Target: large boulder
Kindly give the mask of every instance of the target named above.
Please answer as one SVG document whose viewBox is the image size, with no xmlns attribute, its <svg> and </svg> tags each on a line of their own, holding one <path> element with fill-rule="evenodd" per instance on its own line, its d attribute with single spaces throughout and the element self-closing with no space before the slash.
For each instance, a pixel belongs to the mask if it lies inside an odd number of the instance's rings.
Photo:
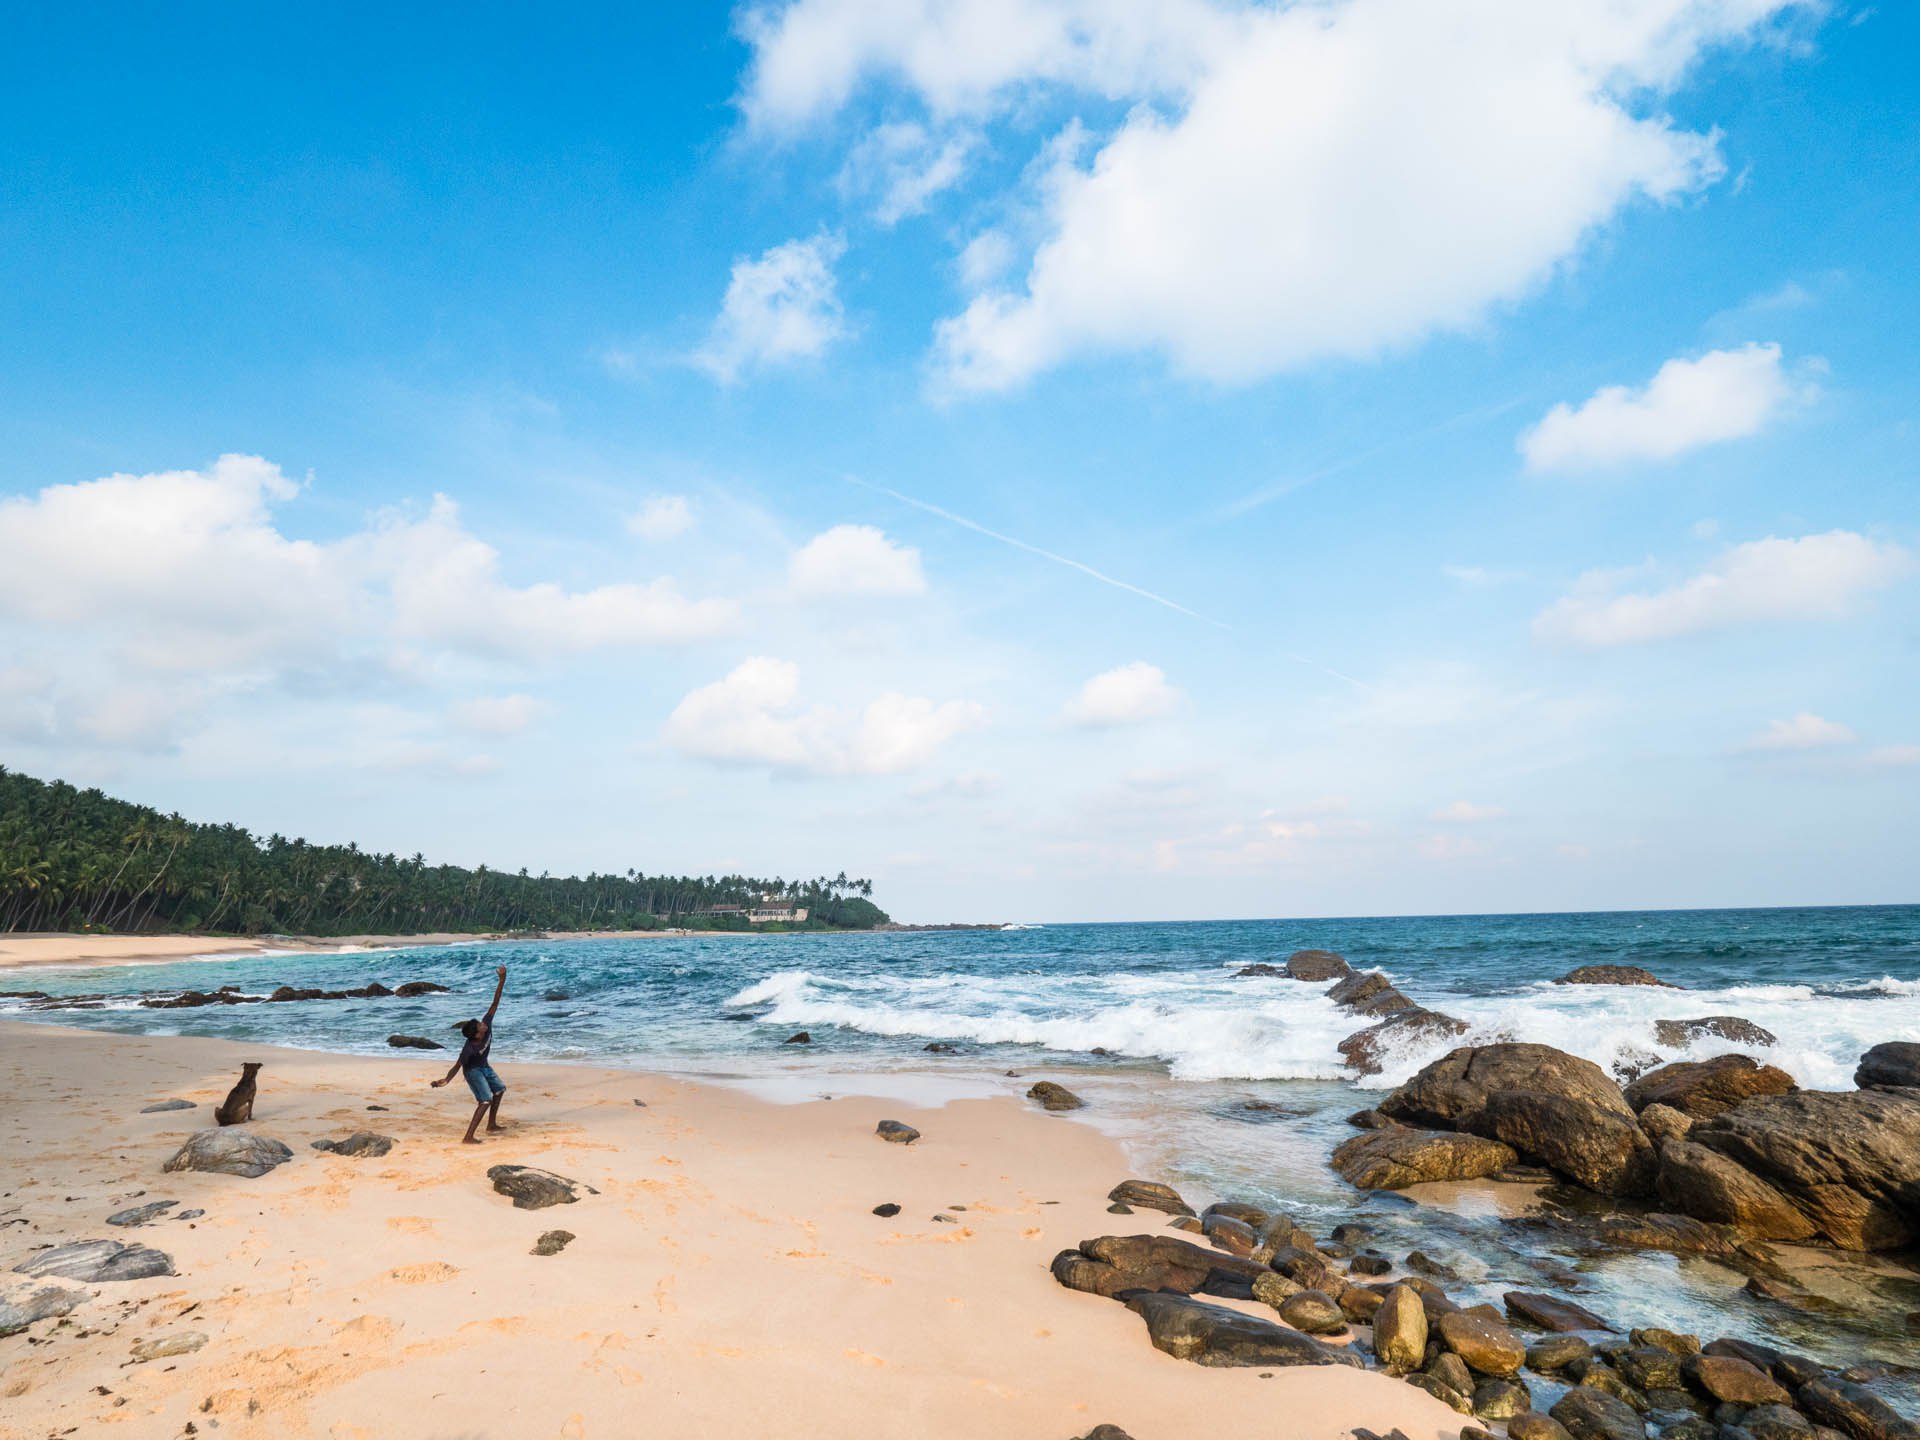
<svg viewBox="0 0 1920 1440">
<path fill-rule="evenodd" d="M 1334 952 L 1317 949 L 1295 951 L 1285 963 L 1284 970 L 1288 977 L 1298 981 L 1316 983 L 1344 979 L 1353 972 L 1345 958 Z"/>
<path fill-rule="evenodd" d="M 1191 1216 L 1195 1213 L 1174 1188 L 1162 1183 L 1129 1178 L 1113 1188 L 1108 1197 L 1110 1202 L 1129 1205 L 1136 1208 L 1148 1208 L 1177 1216 Z"/>
<path fill-rule="evenodd" d="M 1623 965 L 1601 964 L 1578 967 L 1554 982 L 1560 984 L 1659 987 L 1664 988 L 1680 988 L 1662 980 L 1641 967 Z"/>
<path fill-rule="evenodd" d="M 1393 1373 L 1407 1373 L 1423 1363 L 1429 1328 L 1424 1308 L 1417 1292 L 1402 1283 L 1389 1290 L 1373 1319 L 1373 1348 L 1380 1363 Z"/>
<path fill-rule="evenodd" d="M 1733 1226 L 1757 1238 L 1784 1241 L 1805 1241 L 1818 1233 L 1812 1221 L 1780 1191 L 1724 1155 L 1686 1139 L 1669 1140 L 1660 1147 L 1656 1189 L 1661 1202 L 1695 1219 Z"/>
<path fill-rule="evenodd" d="M 1168 1291 L 1187 1294 L 1204 1291 L 1223 1294 L 1249 1294 L 1255 1278 L 1271 1272 L 1260 1262 L 1215 1251 L 1168 1235 L 1100 1236 L 1056 1255 L 1050 1267 L 1056 1281 L 1067 1288 L 1112 1298 L 1128 1290 Z"/>
<path fill-rule="evenodd" d="M 1771 1032 L 1749 1020 L 1734 1016 L 1707 1016 L 1685 1019 L 1662 1019 L 1654 1021 L 1654 1032 L 1657 1043 L 1668 1048 L 1686 1047 L 1701 1038 L 1717 1038 L 1744 1045 L 1774 1046 L 1778 1038 Z"/>
<path fill-rule="evenodd" d="M 1814 1380 L 1798 1390 L 1799 1408 L 1817 1422 L 1842 1431 L 1858 1440 L 1920 1440 L 1920 1426 L 1900 1415 L 1884 1402 L 1860 1385 L 1836 1378 Z"/>
<path fill-rule="evenodd" d="M 1063 1112 L 1082 1108 L 1086 1103 L 1081 1097 L 1056 1082 L 1041 1081 L 1034 1084 L 1027 1092 L 1027 1098 L 1032 1099 L 1050 1112 Z"/>
<path fill-rule="evenodd" d="M 1683 1362 L 1685 1378 L 1699 1390 L 1714 1400 L 1748 1406 L 1792 1404 L 1793 1396 L 1770 1375 L 1748 1361 L 1735 1356 L 1698 1354 L 1687 1356 Z"/>
<path fill-rule="evenodd" d="M 1441 1342 L 1478 1374 L 1500 1377 L 1515 1375 L 1525 1363 L 1526 1347 L 1507 1325 L 1483 1315 L 1463 1310 L 1441 1315 L 1435 1325 Z"/>
<path fill-rule="evenodd" d="M 1643 1131 L 1657 1148 L 1670 1140 L 1684 1140 L 1694 1124 L 1694 1118 L 1666 1105 L 1656 1103 L 1648 1105 L 1638 1113 L 1638 1120 Z"/>
<path fill-rule="evenodd" d="M 235 1128 L 214 1128 L 195 1132 L 162 1167 L 167 1172 L 192 1171 L 226 1174 L 246 1178 L 256 1178 L 292 1158 L 292 1150 L 279 1140 Z"/>
<path fill-rule="evenodd" d="M 1361 1189 L 1400 1189 L 1423 1182 L 1470 1180 L 1492 1175 L 1517 1161 L 1516 1152 L 1509 1145 L 1475 1135 L 1396 1126 L 1362 1133 L 1340 1144 L 1331 1157 L 1332 1167 L 1350 1183 Z"/>
<path fill-rule="evenodd" d="M 1143 1291 L 1126 1297 L 1126 1305 L 1143 1319 L 1154 1347 L 1179 1359 L 1209 1367 L 1361 1365 L 1358 1357 L 1341 1348 L 1329 1346 L 1300 1331 L 1221 1306 L 1204 1303 L 1180 1295 Z"/>
<path fill-rule="evenodd" d="M 1583 1384 L 1568 1391 L 1549 1411 L 1550 1417 L 1564 1427 L 1573 1440 L 1646 1440 L 1646 1425 L 1634 1408 L 1625 1401 L 1602 1390 Z"/>
<path fill-rule="evenodd" d="M 1920 1042 L 1885 1042 L 1874 1046 L 1863 1055 L 1855 1073 L 1855 1084 L 1863 1089 L 1872 1086 L 1920 1087 Z"/>
<path fill-rule="evenodd" d="M 1399 992 L 1381 971 L 1354 972 L 1328 990 L 1328 997 L 1342 1007 L 1361 1014 L 1380 1015 L 1396 1010 L 1412 1008 L 1413 1002 Z"/>
<path fill-rule="evenodd" d="M 1385 1061 L 1396 1048 L 1444 1037 L 1450 1038 L 1465 1034 L 1469 1026 L 1463 1021 L 1416 1005 L 1389 1012 L 1384 1019 L 1343 1039 L 1336 1047 L 1348 1067 L 1364 1074 L 1376 1074 L 1385 1068 Z"/>
<path fill-rule="evenodd" d="M 1693 1128 L 1686 1144 L 1705 1147 L 1750 1173 L 1803 1215 L 1816 1234 L 1845 1249 L 1876 1250 L 1900 1248 L 1920 1241 L 1920 1093 L 1894 1087 L 1846 1092 L 1806 1091 L 1756 1098 Z M 1697 1199 L 1695 1190 L 1682 1188 L 1689 1201 Z"/>
<path fill-rule="evenodd" d="M 511 1199 L 515 1208 L 530 1210 L 577 1202 L 583 1193 L 594 1194 L 600 1193 L 591 1186 L 538 1168 L 518 1165 L 503 1164 L 490 1167 L 486 1173 L 495 1191 Z"/>
<path fill-rule="evenodd" d="M 1789 1073 L 1740 1054 L 1726 1054 L 1704 1061 L 1671 1063 L 1644 1074 L 1627 1086 L 1623 1095 L 1636 1113 L 1653 1104 L 1663 1104 L 1699 1120 L 1712 1118 L 1755 1096 L 1788 1094 L 1798 1088 Z"/>
<path fill-rule="evenodd" d="M 1508 1090 L 1490 1093 L 1481 1123 L 1483 1130 L 1588 1189 L 1601 1194 L 1620 1197 L 1644 1196 L 1652 1191 L 1656 1167 L 1655 1151 L 1636 1121 L 1574 1099 L 1533 1091 Z"/>
<path fill-rule="evenodd" d="M 103 1239 L 69 1243 L 35 1252 L 14 1267 L 14 1272 L 36 1278 L 57 1278 L 89 1283 L 123 1281 L 175 1274 L 170 1256 L 145 1246 Z"/>
</svg>

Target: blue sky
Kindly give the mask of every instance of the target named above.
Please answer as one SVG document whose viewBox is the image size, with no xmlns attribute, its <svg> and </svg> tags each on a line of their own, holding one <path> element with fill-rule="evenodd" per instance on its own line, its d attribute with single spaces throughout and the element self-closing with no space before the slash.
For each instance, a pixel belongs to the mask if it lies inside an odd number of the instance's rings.
<svg viewBox="0 0 1920 1440">
<path fill-rule="evenodd" d="M 462 862 L 538 868 L 867 873 L 903 919 L 1153 918 L 1911 900 L 1920 818 L 1920 505 L 1916 505 L 1920 20 L 1906 7 L 1706 0 L 1233 3 L 1229 0 L 790 0 L 746 7 L 585 8 L 534 23 L 509 6 L 237 17 L 228 9 L 15 16 L 0 73 L 0 761 L 202 817 Z"/>
</svg>

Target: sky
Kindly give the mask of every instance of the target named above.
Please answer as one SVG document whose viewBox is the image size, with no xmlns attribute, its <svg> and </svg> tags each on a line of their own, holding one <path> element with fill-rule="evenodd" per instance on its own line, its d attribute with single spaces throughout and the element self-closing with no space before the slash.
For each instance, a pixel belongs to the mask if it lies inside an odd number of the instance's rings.
<svg viewBox="0 0 1920 1440">
<path fill-rule="evenodd" d="M 1920 38 L 1913 6 L 1782 0 L 756 0 L 742 6 L 361 6 L 20 11 L 0 52 L 0 763 L 200 818 L 462 864 L 541 870 L 864 875 L 900 920 L 1070 921 L 1920 901 Z"/>
</svg>

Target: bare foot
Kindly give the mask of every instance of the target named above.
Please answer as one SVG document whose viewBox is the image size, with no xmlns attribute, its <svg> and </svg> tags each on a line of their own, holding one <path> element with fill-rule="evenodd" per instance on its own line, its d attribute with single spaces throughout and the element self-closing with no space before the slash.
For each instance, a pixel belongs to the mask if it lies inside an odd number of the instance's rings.
<svg viewBox="0 0 1920 1440">
<path fill-rule="evenodd" d="M 488 1133 L 503 1133 L 505 1127 L 491 1124 L 486 1127 Z"/>
<path fill-rule="evenodd" d="M 480 1140 L 470 1135 L 463 1138 L 462 1144 L 478 1144 L 482 1143 Z"/>
</svg>

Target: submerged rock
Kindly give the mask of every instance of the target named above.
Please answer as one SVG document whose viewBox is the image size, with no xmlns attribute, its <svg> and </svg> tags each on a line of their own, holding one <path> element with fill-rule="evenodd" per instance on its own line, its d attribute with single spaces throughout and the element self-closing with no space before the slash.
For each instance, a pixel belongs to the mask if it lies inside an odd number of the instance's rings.
<svg viewBox="0 0 1920 1440">
<path fill-rule="evenodd" d="M 1234 978 L 1282 978 L 1286 972 L 1270 963 L 1258 962 L 1243 967 L 1235 973 Z"/>
<path fill-rule="evenodd" d="M 781 1043 L 788 1045 L 809 1045 L 813 1042 L 809 1032 L 801 1031 L 790 1036 Z"/>
<path fill-rule="evenodd" d="M 1390 1012 L 1381 1022 L 1345 1037 L 1336 1047 L 1348 1067 L 1362 1074 L 1377 1074 L 1383 1069 L 1385 1059 L 1397 1045 L 1425 1041 L 1441 1036 L 1452 1037 L 1466 1033 L 1469 1027 L 1463 1021 L 1416 1005 Z"/>
<path fill-rule="evenodd" d="M 1708 1016 L 1689 1019 L 1663 1019 L 1654 1021 L 1656 1043 L 1669 1048 L 1685 1047 L 1700 1038 L 1718 1038 L 1741 1044 L 1771 1046 L 1777 1044 L 1777 1036 L 1751 1021 L 1735 1016 Z"/>
<path fill-rule="evenodd" d="M 1728 1054 L 1697 1062 L 1675 1062 L 1651 1071 L 1628 1085 L 1624 1093 L 1626 1101 L 1637 1113 L 1654 1104 L 1662 1104 L 1700 1121 L 1713 1118 L 1756 1096 L 1789 1094 L 1798 1088 L 1789 1073 L 1744 1055 Z"/>
<path fill-rule="evenodd" d="M 434 982 L 422 981 L 412 981 L 401 984 L 394 991 L 394 995 L 401 998 L 411 998 L 428 994 L 449 993 L 449 987 Z"/>
<path fill-rule="evenodd" d="M 1920 1042 L 1885 1042 L 1874 1046 L 1864 1053 L 1855 1073 L 1855 1084 L 1860 1087 L 1887 1086 L 1910 1088 L 1920 1087 Z"/>
<path fill-rule="evenodd" d="M 1683 988 L 1664 981 L 1641 967 L 1621 965 L 1602 964 L 1578 967 L 1554 982 L 1566 984 L 1628 986 L 1646 986 L 1666 988 Z"/>
<path fill-rule="evenodd" d="M 14 1267 L 15 1272 L 37 1278 L 60 1278 L 89 1283 L 105 1283 L 176 1274 L 169 1256 L 149 1247 L 103 1239 L 68 1243 L 37 1252 Z"/>
<path fill-rule="evenodd" d="M 1177 1295 L 1146 1291 L 1126 1297 L 1127 1307 L 1142 1317 L 1154 1347 L 1179 1359 L 1210 1367 L 1326 1365 L 1360 1366 L 1358 1358 L 1339 1348 L 1329 1346 L 1300 1331 L 1223 1307 Z"/>
<path fill-rule="evenodd" d="M 291 1149 L 280 1141 L 235 1128 L 215 1128 L 195 1132 L 162 1167 L 167 1172 L 190 1171 L 220 1173 L 246 1178 L 257 1178 L 293 1157 Z"/>
<path fill-rule="evenodd" d="M 1062 1085 L 1049 1081 L 1041 1081 L 1034 1084 L 1026 1093 L 1028 1098 L 1034 1100 L 1047 1110 L 1053 1112 L 1069 1111 L 1084 1107 L 1086 1103 L 1082 1098 Z"/>
<path fill-rule="evenodd" d="M 1516 1151 L 1506 1144 L 1471 1134 L 1397 1127 L 1366 1132 L 1341 1143 L 1332 1154 L 1330 1165 L 1347 1181 L 1361 1189 L 1398 1189 L 1424 1182 L 1478 1179 L 1495 1173 L 1516 1161 Z"/>
<path fill-rule="evenodd" d="M 527 1166 L 504 1164 L 490 1167 L 486 1173 L 495 1191 L 510 1198 L 516 1208 L 530 1210 L 578 1202 L 582 1193 L 599 1194 L 593 1187 L 548 1171 Z"/>
</svg>

